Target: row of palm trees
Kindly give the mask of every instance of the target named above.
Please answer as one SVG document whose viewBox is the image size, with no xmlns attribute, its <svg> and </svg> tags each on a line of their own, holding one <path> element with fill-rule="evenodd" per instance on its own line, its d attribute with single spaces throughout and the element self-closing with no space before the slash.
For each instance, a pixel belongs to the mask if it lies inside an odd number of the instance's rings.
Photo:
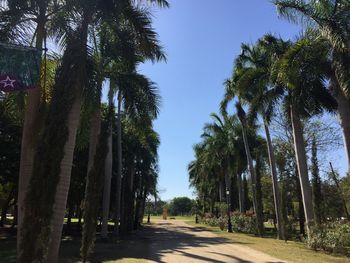
<svg viewBox="0 0 350 263">
<path fill-rule="evenodd" d="M 39 50 L 45 49 L 48 37 L 57 43 L 63 52 L 56 69 L 49 98 L 45 94 L 46 83 L 42 81 L 40 87 L 27 92 L 22 141 L 18 197 L 18 236 L 17 250 L 19 262 L 57 262 L 68 195 L 77 133 L 81 131 L 85 121 L 89 122 L 89 155 L 84 204 L 84 227 L 81 250 L 84 262 L 92 251 L 96 227 L 100 188 L 104 188 L 103 201 L 103 237 L 107 235 L 113 153 L 112 149 L 113 125 L 115 108 L 113 102 L 116 96 L 117 166 L 114 221 L 116 235 L 120 232 L 119 226 L 123 216 L 127 217 L 124 225 L 128 223 L 135 203 L 142 207 L 147 194 L 151 191 L 155 191 L 158 138 L 152 127 L 152 121 L 158 116 L 159 96 L 153 82 L 137 72 L 137 66 L 147 60 L 158 61 L 165 59 L 165 54 L 159 43 L 157 34 L 152 27 L 150 4 L 165 8 L 170 4 L 165 0 L 154 0 L 146 2 L 103 0 L 47 0 L 27 1 L 7 0 L 1 2 L 0 40 L 13 43 L 34 43 Z M 135 152 L 127 159 L 123 157 L 122 136 L 123 132 L 129 136 L 143 136 L 143 152 L 139 153 Z M 129 213 L 122 214 L 122 183 L 128 183 L 129 196 L 135 196 L 134 190 L 141 191 L 135 195 L 141 200 L 128 199 Z M 103 118 L 101 104 L 102 86 L 109 78 L 109 104 Z M 138 187 L 134 187 L 133 176 L 141 170 L 144 174 L 139 175 L 142 179 Z M 131 127 L 143 127 L 130 131 L 122 131 L 123 121 L 129 121 Z M 133 171 L 124 170 L 123 165 L 128 162 Z"/>
<path fill-rule="evenodd" d="M 210 133 L 211 143 L 208 138 L 208 125 L 205 129 L 202 143 L 195 146 L 196 161 L 189 165 L 190 182 L 195 186 L 199 194 L 210 194 L 220 176 L 232 177 L 233 173 L 237 175 L 238 189 L 243 188 L 240 184 L 242 169 L 246 169 L 250 176 L 253 210 L 257 217 L 257 224 L 260 236 L 262 232 L 261 203 L 260 205 L 258 167 L 260 156 L 266 151 L 271 174 L 274 197 L 274 202 L 279 238 L 285 237 L 277 169 L 273 144 L 269 128 L 271 120 L 277 108 L 282 108 L 292 129 L 295 158 L 300 185 L 306 224 L 310 227 L 314 222 L 315 216 L 308 173 L 308 165 L 303 134 L 303 122 L 326 111 L 338 113 L 339 122 L 342 129 L 348 164 L 349 160 L 350 123 L 349 62 L 350 40 L 349 36 L 350 6 L 349 1 L 311 1 L 275 0 L 280 15 L 292 21 L 308 21 L 308 26 L 303 35 L 295 42 L 287 41 L 269 34 L 262 37 L 254 45 L 242 44 L 241 53 L 235 60 L 232 77 L 225 82 L 225 96 L 220 107 L 223 119 L 219 124 L 211 124 L 214 128 Z M 264 127 L 266 148 L 256 155 L 252 154 L 257 149 L 254 140 L 259 137 L 249 138 L 249 133 L 256 134 L 256 129 L 260 124 Z M 233 100 L 235 104 L 235 113 L 230 116 L 227 112 L 227 108 Z M 225 136 L 218 128 L 219 126 L 227 129 Z M 242 149 L 242 145 L 238 146 L 236 142 L 243 142 L 245 154 Z M 226 178 L 226 187 L 230 184 Z M 218 141 L 222 142 L 221 146 L 217 145 Z M 235 124 L 231 124 L 233 119 Z"/>
</svg>

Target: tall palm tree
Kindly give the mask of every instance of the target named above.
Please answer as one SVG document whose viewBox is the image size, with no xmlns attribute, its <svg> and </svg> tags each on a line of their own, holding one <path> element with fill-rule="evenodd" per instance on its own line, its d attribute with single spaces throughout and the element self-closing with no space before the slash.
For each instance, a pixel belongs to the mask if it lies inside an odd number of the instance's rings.
<svg viewBox="0 0 350 263">
<path fill-rule="evenodd" d="M 262 215 L 262 211 L 260 211 L 261 206 L 258 206 L 257 194 L 256 187 L 257 185 L 256 180 L 256 176 L 253 164 L 253 159 L 251 154 L 251 150 L 249 144 L 247 133 L 248 126 L 247 125 L 246 114 L 239 100 L 236 104 L 237 115 L 241 122 L 242 126 L 242 130 L 243 140 L 245 147 L 248 166 L 248 168 L 251 178 L 251 187 L 254 213 L 256 214 L 257 224 L 259 235 L 262 236 L 264 231 L 263 220 Z"/>
<path fill-rule="evenodd" d="M 228 125 L 228 117 L 225 122 L 216 114 L 212 112 L 211 116 L 215 122 L 208 124 L 206 124 L 204 128 L 204 135 L 201 137 L 206 136 L 209 141 L 210 139 L 211 146 L 212 156 L 216 156 L 219 160 L 218 164 L 222 170 L 223 176 L 223 181 L 226 187 L 225 192 L 228 208 L 228 214 L 231 210 L 232 212 L 231 199 L 232 194 L 231 189 L 231 178 L 232 168 L 234 161 L 234 136 L 230 125 Z M 228 231 L 232 233 L 232 225 L 228 225 Z"/>
<path fill-rule="evenodd" d="M 306 222 L 308 227 L 313 222 L 314 218 L 311 189 L 308 175 L 307 160 L 305 148 L 305 143 L 303 135 L 303 129 L 302 118 L 306 118 L 320 113 L 325 109 L 332 112 L 336 107 L 336 103 L 327 89 L 325 80 L 328 72 L 329 72 L 328 51 L 323 45 L 315 45 L 306 38 L 303 38 L 288 49 L 282 57 L 276 64 L 275 71 L 273 75 L 279 85 L 286 87 L 286 92 L 283 99 L 284 107 L 288 112 L 292 126 L 295 152 L 304 208 Z"/>
<path fill-rule="evenodd" d="M 113 120 L 112 117 L 109 124 L 108 145 L 108 151 L 105 162 L 105 166 L 104 181 L 103 190 L 102 213 L 102 223 L 101 234 L 102 238 L 107 238 L 108 232 L 108 223 L 110 207 L 110 198 L 111 184 L 113 161 L 113 137 Z M 110 110 L 114 109 L 114 105 L 113 98 L 112 89 L 110 89 L 109 96 L 109 108 Z"/>
<path fill-rule="evenodd" d="M 146 187 L 146 192 L 153 195 L 156 190 L 157 175 L 158 173 L 157 169 L 158 155 L 157 151 L 160 143 L 159 136 L 153 129 L 153 125 L 151 121 L 147 121 L 133 117 L 135 116 L 126 115 L 123 121 L 123 148 L 124 156 L 123 160 L 124 166 L 124 174 L 123 201 L 121 205 L 121 233 L 124 234 L 132 230 L 135 222 L 138 225 L 143 216 L 141 216 L 143 208 L 140 205 L 140 197 L 137 201 L 138 205 L 138 209 L 135 209 L 135 192 L 139 194 L 143 192 L 141 188 Z"/>
<path fill-rule="evenodd" d="M 133 24 L 139 23 L 143 24 L 144 20 L 139 20 L 139 13 L 136 7 L 128 1 L 90 1 L 71 1 L 76 11 L 75 13 L 65 11 L 75 18 L 66 20 L 70 23 L 62 30 L 65 34 L 63 38 L 66 42 L 66 47 L 60 68 L 57 75 L 52 102 L 46 118 L 45 125 L 34 159 L 33 173 L 26 199 L 26 206 L 30 212 L 25 212 L 23 224 L 22 245 L 19 251 L 19 262 L 27 262 L 47 260 L 51 262 L 57 262 L 58 252 L 69 185 L 76 131 L 78 127 L 83 88 L 87 86 L 86 65 L 89 49 L 87 44 L 89 27 L 102 19 L 110 19 L 117 16 L 121 13 L 128 17 Z M 167 6 L 167 1 L 153 1 Z"/>
<path fill-rule="evenodd" d="M 270 35 L 266 35 L 254 46 L 246 45 L 242 45 L 242 52 L 240 56 L 240 63 L 242 67 L 242 72 L 238 81 L 236 89 L 239 97 L 249 104 L 249 114 L 255 122 L 258 114 L 262 116 L 265 132 L 268 152 L 270 165 L 276 215 L 276 219 L 278 228 L 278 239 L 285 239 L 280 197 L 280 193 L 278 183 L 278 178 L 275 157 L 269 129 L 269 123 L 275 107 L 281 95 L 282 89 L 270 88 L 272 84 L 270 77 L 273 63 L 285 50 L 288 45 L 282 41 L 277 39 Z"/>
<path fill-rule="evenodd" d="M 349 31 L 350 11 L 350 3 L 346 0 L 335 1 L 331 0 L 320 1 L 274 0 L 280 15 L 294 22 L 305 21 L 321 36 L 328 40 L 332 48 L 332 60 L 331 87 L 332 95 L 336 98 L 338 105 L 337 109 L 340 122 L 343 132 L 344 144 L 347 156 L 348 168 L 350 173 L 350 81 L 350 36 Z"/>
<path fill-rule="evenodd" d="M 145 121 L 150 118 L 150 120 L 154 119 L 158 114 L 159 108 L 159 98 L 157 90 L 154 84 L 148 79 L 146 77 L 135 72 L 118 74 L 114 75 L 116 83 L 117 101 L 117 154 L 118 160 L 117 167 L 118 167 L 116 183 L 117 187 L 116 192 L 115 219 L 114 217 L 115 227 L 114 231 L 117 236 L 119 233 L 119 225 L 121 206 L 121 184 L 123 163 L 122 162 L 122 130 L 121 126 L 122 120 L 122 103 L 124 106 L 124 111 L 127 113 L 138 116 Z"/>
<path fill-rule="evenodd" d="M 104 23 L 99 27 L 97 35 L 94 39 L 97 55 L 98 53 L 98 62 L 99 75 L 103 77 L 110 77 L 110 98 L 112 98 L 116 89 L 116 84 L 113 75 L 124 74 L 126 70 L 135 70 L 138 64 L 148 59 L 154 61 L 158 61 L 165 58 L 164 52 L 158 41 L 156 32 L 150 27 L 151 21 L 147 13 L 142 13 L 140 9 L 139 16 L 144 20 L 143 24 L 136 28 L 122 16 L 118 19 L 114 21 L 109 21 Z M 109 168 L 104 187 L 104 193 L 103 211 L 105 211 L 102 222 L 102 236 L 106 237 L 107 233 L 107 222 L 108 218 L 109 202 L 111 178 L 111 168 Z M 98 133 L 96 130 L 99 127 L 95 127 L 91 132 L 96 141 Z M 90 160 L 93 160 L 95 147 L 90 147 Z M 127 76 L 122 77 L 117 77 L 120 81 L 125 82 Z M 96 112 L 98 118 L 100 105 L 98 103 Z M 101 99 L 101 94 L 97 99 L 99 103 Z M 120 100 L 118 100 L 118 106 L 122 106 Z M 136 33 L 142 30 L 144 31 L 142 34 Z"/>
<path fill-rule="evenodd" d="M 0 13 L 0 40 L 3 41 L 17 42 L 21 43 L 30 41 L 35 38 L 35 47 L 39 50 L 43 50 L 47 32 L 47 25 L 62 5 L 61 1 L 41 0 L 31 1 L 1 0 L 0 3 L 7 5 Z M 18 206 L 17 248 L 20 249 L 21 233 L 24 210 L 24 200 L 31 177 L 34 156 L 34 152 L 36 139 L 39 133 L 41 124 L 40 119 L 42 115 L 42 90 L 38 82 L 38 87 L 27 91 L 28 95 L 26 101 L 25 115 L 23 129 L 21 148 L 21 157 L 19 177 L 19 187 L 17 200 Z"/>
</svg>

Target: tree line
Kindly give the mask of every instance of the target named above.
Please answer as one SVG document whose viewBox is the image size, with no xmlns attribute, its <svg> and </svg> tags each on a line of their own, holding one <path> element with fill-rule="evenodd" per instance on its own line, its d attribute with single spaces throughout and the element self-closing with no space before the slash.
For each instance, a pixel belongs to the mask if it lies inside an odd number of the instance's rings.
<svg viewBox="0 0 350 263">
<path fill-rule="evenodd" d="M 195 189 L 203 212 L 215 212 L 216 202 L 227 202 L 229 211 L 239 210 L 242 214 L 249 210 L 255 215 L 256 234 L 263 236 L 266 209 L 273 213 L 277 223 L 277 238 L 282 239 L 288 238 L 288 227 L 291 217 L 298 219 L 301 234 L 305 234 L 310 241 L 313 226 L 342 217 L 349 219 L 347 208 L 350 204 L 348 193 L 350 154 L 350 95 L 349 91 L 350 57 L 350 42 L 348 26 L 350 19 L 350 5 L 348 1 L 308 1 L 274 0 L 280 16 L 296 23 L 302 23 L 307 26 L 301 36 L 295 41 L 285 40 L 272 34 L 266 34 L 252 44 L 242 42 L 241 53 L 235 59 L 232 74 L 225 82 L 225 94 L 220 106 L 220 114 L 212 114 L 213 122 L 205 124 L 200 142 L 194 146 L 195 158 L 188 166 L 190 183 Z M 335 170 L 329 166 L 329 155 L 342 144 L 346 152 L 347 176 L 340 178 Z M 326 163 L 326 178 L 322 180 L 320 170 L 320 152 L 325 153 L 321 156 Z M 340 129 L 331 123 L 332 115 L 338 115 Z M 341 143 L 340 133 L 344 139 Z"/>
<path fill-rule="evenodd" d="M 1 95 L 0 101 L 1 119 L 1 186 L 1 193 L 4 197 L 1 222 L 5 223 L 7 210 L 14 205 L 15 217 L 13 224 L 17 226 L 17 262 L 57 262 L 65 216 L 69 217 L 66 227 L 71 227 L 71 217 L 78 217 L 82 228 L 81 257 L 85 263 L 93 252 L 98 220 L 101 222 L 101 238 L 107 238 L 110 230 L 117 237 L 138 228 L 142 220 L 147 196 L 156 194 L 158 171 L 158 159 L 157 150 L 160 142 L 159 135 L 154 131 L 153 124 L 159 113 L 160 97 L 156 84 L 137 70 L 139 65 L 148 61 L 157 62 L 166 60 L 166 56 L 152 25 L 152 7 L 169 7 L 167 0 L 136 1 L 92 0 L 43 0 L 29 1 L 8 0 L 0 2 L 0 42 L 20 45 L 32 45 L 42 51 L 41 76 L 37 88 L 27 91 Z M 102 89 L 108 85 L 108 103 L 102 102 Z M 54 44 L 60 52 L 47 52 L 48 41 Z M 115 222 L 112 230 L 108 225 L 109 221 Z"/>
</svg>

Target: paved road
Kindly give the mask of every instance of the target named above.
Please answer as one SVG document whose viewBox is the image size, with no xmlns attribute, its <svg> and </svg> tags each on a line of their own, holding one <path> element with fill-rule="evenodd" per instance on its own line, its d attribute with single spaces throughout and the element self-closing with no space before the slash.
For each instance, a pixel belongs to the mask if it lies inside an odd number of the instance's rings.
<svg viewBox="0 0 350 263">
<path fill-rule="evenodd" d="M 173 220 L 163 221 L 158 221 L 151 225 L 147 226 L 143 230 L 123 241 L 115 250 L 122 254 L 122 258 L 132 258 L 145 259 L 149 262 L 174 263 L 211 262 L 217 263 L 226 262 L 232 262 L 249 263 L 253 262 L 262 263 L 282 263 L 282 261 L 243 245 L 218 236 L 211 232 L 187 224 L 183 221 Z"/>
</svg>

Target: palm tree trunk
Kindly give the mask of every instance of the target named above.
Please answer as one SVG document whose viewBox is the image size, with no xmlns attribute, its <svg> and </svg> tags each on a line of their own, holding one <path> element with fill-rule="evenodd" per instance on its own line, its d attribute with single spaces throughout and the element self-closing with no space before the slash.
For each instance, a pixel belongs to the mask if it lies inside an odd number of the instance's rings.
<svg viewBox="0 0 350 263">
<path fill-rule="evenodd" d="M 92 12 L 86 11 L 83 16 L 81 26 L 77 30 L 77 39 L 73 40 L 67 46 L 68 54 L 71 52 L 80 52 L 77 56 L 82 61 L 77 61 L 71 58 L 70 55 L 64 54 L 66 62 L 63 62 L 62 69 L 66 69 L 70 67 L 74 69 L 70 74 L 78 74 L 82 77 L 69 82 L 69 86 L 64 88 L 67 89 L 67 94 L 61 93 L 57 90 L 55 95 L 57 98 L 56 104 L 57 108 L 67 106 L 65 105 L 60 105 L 60 96 L 66 96 L 70 97 L 70 107 L 67 113 L 66 125 L 67 129 L 66 139 L 63 148 L 63 159 L 60 161 L 59 178 L 56 188 L 52 212 L 52 216 L 50 220 L 50 229 L 47 253 L 47 262 L 54 263 L 58 262 L 58 257 L 62 234 L 62 230 L 63 226 L 70 183 L 74 152 L 76 141 L 76 135 L 79 123 L 82 103 L 82 94 L 84 86 L 84 80 L 81 78 L 85 77 L 87 49 L 86 45 L 88 36 L 88 27 L 92 18 Z M 60 77 L 61 79 L 56 82 L 57 88 L 66 81 L 66 71 Z M 54 104 L 52 104 L 52 114 L 55 114 L 56 109 Z M 71 51 L 69 45 L 72 45 Z"/>
<path fill-rule="evenodd" d="M 245 119 L 241 121 L 242 124 L 242 128 L 243 138 L 247 159 L 248 165 L 248 169 L 251 176 L 251 187 L 252 191 L 253 207 L 257 222 L 258 234 L 259 236 L 263 236 L 263 223 L 262 212 L 260 209 L 260 205 L 259 207 L 257 202 L 257 198 L 256 185 L 257 187 L 255 173 L 253 165 L 253 160 L 250 152 L 249 145 L 247 137 Z"/>
<path fill-rule="evenodd" d="M 18 209 L 17 214 L 18 218 L 17 231 L 17 251 L 19 251 L 21 246 L 21 231 L 24 213 L 24 201 L 29 185 L 30 180 L 32 175 L 34 156 L 36 138 L 40 129 L 38 123 L 40 113 L 41 99 L 41 93 L 40 81 L 37 88 L 28 90 L 28 96 L 27 96 L 25 112 L 21 146 L 20 167 L 19 176 L 18 195 L 17 199 L 18 201 L 17 205 Z M 36 31 L 36 48 L 42 51 L 45 33 L 45 20 L 39 19 Z"/>
<path fill-rule="evenodd" d="M 110 205 L 111 180 L 113 171 L 112 169 L 113 159 L 113 129 L 112 120 L 113 118 L 111 116 L 111 121 L 110 125 L 108 143 L 107 141 L 108 147 L 108 152 L 106 157 L 105 166 L 105 175 L 103 195 L 102 212 L 102 223 L 101 234 L 102 238 L 107 238 L 108 232 L 108 224 Z M 109 110 L 112 111 L 113 109 L 113 94 L 112 92 L 114 87 L 114 83 L 113 80 L 110 80 L 109 103 Z"/>
<path fill-rule="evenodd" d="M 132 157 L 131 156 L 129 166 L 127 170 L 126 176 L 123 181 L 123 189 L 123 198 L 122 207 L 121 212 L 122 210 L 121 223 L 121 233 L 124 234 L 132 230 L 133 213 L 134 207 L 133 181 L 134 177 L 135 169 L 134 158 Z"/>
<path fill-rule="evenodd" d="M 146 201 L 147 193 L 147 187 L 144 187 L 144 188 L 141 199 L 141 204 L 140 208 L 141 208 L 139 212 L 138 219 L 138 226 L 141 226 L 141 224 L 143 220 L 145 212 Z"/>
<path fill-rule="evenodd" d="M 232 196 L 231 189 L 231 179 L 228 173 L 228 170 L 225 174 L 226 193 L 226 198 L 228 206 L 228 211 L 232 212 L 231 197 Z"/>
<path fill-rule="evenodd" d="M 264 125 L 266 136 L 268 152 L 269 159 L 272 178 L 273 193 L 274 197 L 274 201 L 278 231 L 278 237 L 276 238 L 284 240 L 285 239 L 285 235 L 283 219 L 281 207 L 280 193 L 279 189 L 277 173 L 275 156 L 274 155 L 274 151 L 272 143 L 269 129 L 268 125 L 266 121 L 264 121 Z"/>
<path fill-rule="evenodd" d="M 133 220 L 134 227 L 133 225 L 134 230 L 137 230 L 139 226 L 138 221 L 141 211 L 140 213 L 142 202 L 142 198 L 141 193 L 138 193 L 137 197 L 136 198 L 135 214 Z M 142 191 L 141 189 L 140 191 Z"/>
<path fill-rule="evenodd" d="M 122 99 L 122 95 L 120 91 L 118 93 L 118 98 L 117 119 L 117 156 L 118 160 L 117 167 L 116 189 L 116 196 L 115 213 L 114 224 L 115 222 L 114 233 L 117 237 L 119 234 L 120 208 L 121 206 L 121 190 L 122 168 L 122 136 L 121 131 L 122 133 L 121 122 L 121 113 Z"/>
<path fill-rule="evenodd" d="M 108 140 L 108 153 L 106 158 L 105 167 L 105 177 L 104 186 L 103 197 L 102 218 L 102 225 L 101 234 L 102 238 L 107 238 L 108 230 L 108 223 L 110 204 L 111 179 L 112 175 L 112 144 L 112 128 L 110 128 L 110 132 Z"/>
<path fill-rule="evenodd" d="M 98 140 L 101 129 L 101 111 L 100 106 L 99 104 L 92 118 L 90 131 L 89 140 L 89 152 L 88 165 L 87 174 L 88 174 L 93 166 L 94 162 L 94 158 L 95 156 L 98 143 Z"/>
<path fill-rule="evenodd" d="M 256 163 L 255 167 L 256 173 L 255 171 L 256 179 L 256 187 L 255 185 L 256 190 L 257 208 L 257 214 L 256 216 L 258 228 L 258 232 L 259 236 L 263 236 L 265 231 L 264 224 L 263 204 L 262 188 L 261 183 L 261 175 L 262 163 L 262 159 L 259 153 L 257 153 L 255 159 Z"/>
<path fill-rule="evenodd" d="M 256 191 L 255 187 L 256 185 L 256 181 L 254 169 L 253 164 L 253 159 L 252 159 L 249 147 L 245 125 L 242 121 L 242 130 L 243 138 L 246 154 L 248 164 L 248 168 L 251 178 L 251 187 L 253 199 L 253 209 L 255 214 L 257 215 L 257 212 L 256 207 L 257 209 Z"/>
<path fill-rule="evenodd" d="M 132 231 L 133 225 L 132 220 L 134 216 L 135 206 L 135 199 L 134 186 L 135 168 L 135 164 L 133 160 L 133 163 L 131 167 L 130 175 L 128 179 L 128 183 L 127 187 L 129 188 L 128 191 L 130 194 L 130 199 L 128 204 L 127 215 L 127 229 L 128 231 Z"/>
<path fill-rule="evenodd" d="M 219 200 L 220 202 L 224 202 L 225 200 L 224 195 L 225 197 L 225 190 L 224 181 L 220 180 L 219 185 Z"/>
<path fill-rule="evenodd" d="M 240 213 L 244 213 L 245 212 L 244 209 L 244 200 L 243 189 L 241 173 L 238 173 L 237 171 L 237 183 L 238 189 L 239 205 Z"/>
<path fill-rule="evenodd" d="M 303 236 L 305 235 L 305 215 L 303 201 L 301 189 L 299 175 L 298 171 L 296 171 L 296 177 L 295 175 L 296 185 L 296 191 L 298 203 L 298 210 L 299 228 L 299 234 Z"/>
<path fill-rule="evenodd" d="M 314 219 L 314 217 L 312 202 L 312 195 L 311 188 L 308 175 L 307 161 L 305 148 L 305 144 L 303 136 L 303 127 L 298 113 L 292 104 L 290 110 L 293 133 L 294 144 L 297 164 L 303 201 L 305 216 L 307 227 L 307 229 Z"/>
<path fill-rule="evenodd" d="M 68 139 L 64 147 L 64 157 L 61 162 L 60 173 L 60 179 L 57 188 L 55 197 L 55 201 L 53 209 L 53 214 L 51 222 L 51 230 L 50 239 L 48 247 L 48 257 L 47 262 L 53 263 L 58 262 L 58 254 L 61 240 L 64 217 L 66 209 L 66 206 L 70 183 L 71 172 L 76 138 L 76 134 L 79 122 L 82 102 L 81 94 L 78 94 L 75 99 L 70 112 L 68 118 L 67 126 L 69 130 L 69 134 Z"/>
<path fill-rule="evenodd" d="M 338 89 L 336 92 L 335 98 L 336 98 L 338 105 L 338 116 L 340 124 L 342 128 L 344 144 L 348 167 L 348 172 L 350 175 L 350 99 L 346 97 L 342 90 Z"/>
</svg>

